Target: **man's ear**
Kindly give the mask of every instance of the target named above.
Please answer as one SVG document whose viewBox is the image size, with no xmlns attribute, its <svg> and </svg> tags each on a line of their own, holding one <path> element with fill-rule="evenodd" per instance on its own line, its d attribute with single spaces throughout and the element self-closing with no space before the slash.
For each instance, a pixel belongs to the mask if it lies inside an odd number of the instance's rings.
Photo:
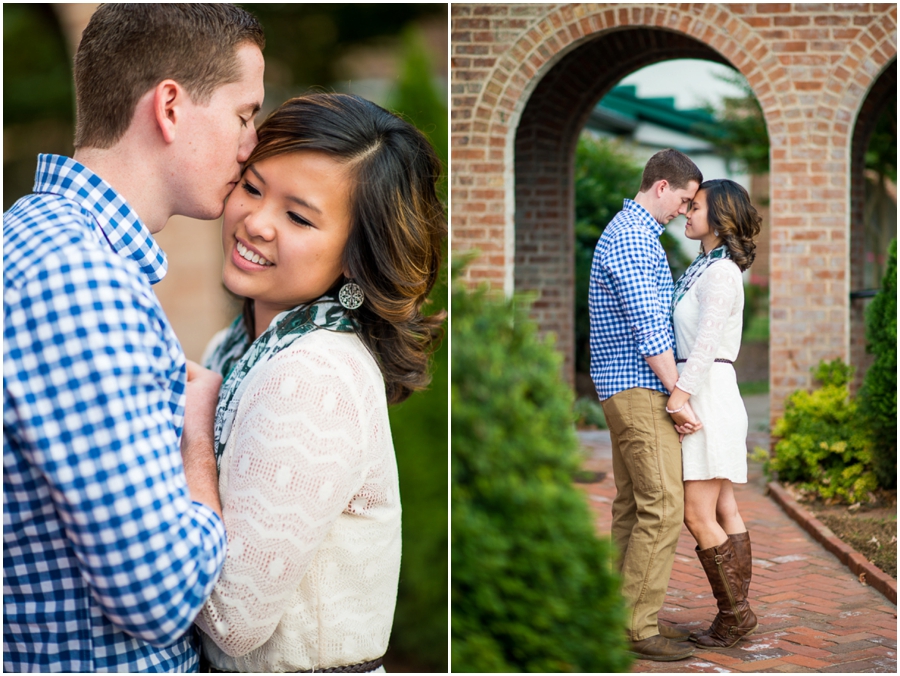
<svg viewBox="0 0 900 676">
<path fill-rule="evenodd" d="M 154 89 L 153 102 L 153 109 L 155 120 L 166 143 L 171 143 L 175 140 L 176 125 L 182 113 L 182 104 L 185 98 L 185 93 L 181 86 L 172 79 L 162 80 Z"/>
<path fill-rule="evenodd" d="M 661 198 L 664 190 L 669 187 L 668 180 L 662 179 L 655 184 L 656 194 L 657 198 Z"/>
</svg>

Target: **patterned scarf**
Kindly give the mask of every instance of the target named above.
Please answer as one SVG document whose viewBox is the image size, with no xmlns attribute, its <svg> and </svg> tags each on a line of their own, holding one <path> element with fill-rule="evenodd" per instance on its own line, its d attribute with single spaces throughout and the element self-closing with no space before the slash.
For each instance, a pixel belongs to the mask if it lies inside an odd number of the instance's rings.
<svg viewBox="0 0 900 676">
<path fill-rule="evenodd" d="M 356 322 L 347 315 L 346 311 L 332 295 L 324 295 L 317 300 L 284 312 L 275 317 L 269 327 L 252 344 L 240 316 L 229 326 L 227 333 L 208 360 L 206 367 L 223 375 L 224 380 L 220 390 L 215 421 L 215 453 L 218 467 L 232 428 L 236 413 L 247 382 L 246 376 L 257 364 L 265 362 L 299 338 L 317 329 L 324 329 L 337 332 L 353 332 L 357 330 Z"/>
<path fill-rule="evenodd" d="M 691 287 L 712 263 L 718 260 L 725 259 L 731 259 L 730 251 L 724 243 L 711 251 L 708 255 L 701 252 L 675 284 L 670 309 L 670 316 L 672 315 L 677 304 L 686 294 Z"/>
</svg>

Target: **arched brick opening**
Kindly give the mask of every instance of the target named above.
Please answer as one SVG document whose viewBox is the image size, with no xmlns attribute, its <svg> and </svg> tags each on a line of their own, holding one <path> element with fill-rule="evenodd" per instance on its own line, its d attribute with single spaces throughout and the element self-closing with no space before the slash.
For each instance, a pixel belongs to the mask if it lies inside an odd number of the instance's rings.
<svg viewBox="0 0 900 676">
<path fill-rule="evenodd" d="M 625 76 L 647 65 L 676 58 L 703 59 L 731 65 L 722 55 L 698 40 L 669 30 L 645 27 L 635 27 L 609 31 L 596 35 L 561 58 L 540 81 L 525 106 L 516 132 L 515 145 L 515 234 L 514 283 L 516 291 L 532 292 L 537 296 L 532 313 L 543 331 L 556 333 L 558 349 L 564 354 L 566 374 L 574 381 L 574 272 L 573 252 L 574 194 L 573 183 L 574 155 L 579 135 L 596 103 Z"/>
<path fill-rule="evenodd" d="M 571 182 L 568 161 L 556 178 L 520 175 L 532 184 L 531 204 L 516 197 L 519 128 L 534 93 L 570 53 L 615 31 L 634 29 L 664 31 L 691 38 L 721 55 L 746 77 L 763 110 L 770 139 L 770 411 L 773 421 L 782 414 L 784 400 L 791 391 L 811 385 L 810 368 L 823 359 L 850 358 L 850 287 L 851 145 L 854 119 L 878 76 L 896 56 L 897 4 L 742 3 L 492 4 L 451 4 L 452 67 L 451 72 L 451 224 L 454 252 L 479 251 L 465 271 L 463 280 L 511 293 L 524 275 L 516 271 L 519 217 L 532 208 L 532 232 L 554 221 L 543 216 L 571 210 L 571 196 L 550 181 Z M 546 149 L 545 130 L 534 127 L 531 133 Z M 571 283 L 561 277 L 563 294 L 571 294 Z M 546 331 L 552 318 L 549 306 L 544 306 Z M 574 139 L 574 132 L 562 130 L 560 138 Z M 569 247 L 569 237 L 559 237 L 560 247 Z M 585 104 L 578 91 L 572 105 Z M 574 114 L 568 121 L 571 128 L 579 126 Z M 551 294 L 541 300 L 560 304 Z M 548 250 L 548 256 L 569 254 Z M 571 377 L 571 354 L 567 374 Z"/>
<path fill-rule="evenodd" d="M 895 59 L 879 76 L 869 91 L 858 113 L 853 133 L 851 159 L 851 231 L 850 254 L 850 292 L 861 291 L 867 286 L 863 280 L 865 233 L 865 155 L 877 122 L 887 107 L 897 96 L 897 64 Z M 855 298 L 850 301 L 850 363 L 856 367 L 855 389 L 861 385 L 864 374 L 874 357 L 865 352 L 865 308 L 868 304 L 865 298 Z"/>
</svg>

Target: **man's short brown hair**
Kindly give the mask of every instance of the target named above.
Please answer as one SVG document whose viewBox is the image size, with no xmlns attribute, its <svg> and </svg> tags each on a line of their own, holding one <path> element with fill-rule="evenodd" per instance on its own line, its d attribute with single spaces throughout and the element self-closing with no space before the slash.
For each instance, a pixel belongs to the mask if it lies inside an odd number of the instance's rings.
<svg viewBox="0 0 900 676">
<path fill-rule="evenodd" d="M 217 87 L 241 78 L 236 49 L 243 43 L 255 44 L 262 50 L 265 43 L 263 31 L 257 19 L 245 10 L 230 4 L 135 4 L 102 4 L 92 16 L 83 34 L 74 60 L 74 75 L 76 94 L 76 121 L 75 147 L 109 148 L 115 144 L 130 126 L 138 100 L 161 81 L 171 78 L 184 87 L 194 102 L 200 105 L 208 103 Z"/>
<path fill-rule="evenodd" d="M 699 184 L 703 182 L 702 174 L 697 166 L 683 153 L 674 149 L 666 149 L 656 153 L 648 160 L 643 173 L 640 192 L 647 192 L 657 181 L 666 180 L 673 189 L 686 189 L 691 181 L 695 181 Z"/>
</svg>

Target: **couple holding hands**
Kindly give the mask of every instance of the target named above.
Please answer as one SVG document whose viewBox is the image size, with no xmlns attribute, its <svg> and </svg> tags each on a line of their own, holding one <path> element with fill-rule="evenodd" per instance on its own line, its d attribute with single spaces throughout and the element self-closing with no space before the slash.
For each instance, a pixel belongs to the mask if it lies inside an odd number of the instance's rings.
<svg viewBox="0 0 900 676">
<path fill-rule="evenodd" d="M 220 4 L 110 4 L 94 12 L 75 56 L 77 123 L 74 158 L 40 155 L 34 190 L 4 213 L 4 671 L 197 671 L 202 646 L 205 672 L 378 672 L 390 637 L 400 564 L 400 498 L 387 406 L 428 385 L 428 359 L 445 317 L 421 312 L 438 274 L 446 222 L 435 188 L 442 167 L 428 140 L 410 124 L 363 98 L 319 93 L 288 100 L 255 129 L 263 98 L 264 34 L 256 18 L 237 6 Z M 243 314 L 212 340 L 202 366 L 188 361 L 150 286 L 165 276 L 167 259 L 152 237 L 176 214 L 203 219 L 223 218 L 224 285 L 244 301 Z"/>
<path fill-rule="evenodd" d="M 591 373 L 610 430 L 617 495 L 613 503 L 612 537 L 618 549 L 632 655 L 646 660 L 671 661 L 691 657 L 695 646 L 706 649 L 727 649 L 758 628 L 747 598 L 752 568 L 750 540 L 736 503 L 732 484 L 747 482 L 746 440 L 748 421 L 732 365 L 740 348 L 744 298 L 741 273 L 752 265 L 761 219 L 743 187 L 723 178 L 704 182 L 700 170 L 684 153 L 671 149 L 658 152 L 647 162 L 639 191 L 606 227 L 596 247 L 590 277 Z M 665 598 L 682 521 L 698 543 L 696 549 L 719 609 L 711 627 L 699 632 L 660 623 L 658 614 Z M 686 237 L 700 242 L 701 252 L 675 284 L 660 239 L 664 225 L 678 215 L 687 215 Z"/>
</svg>

